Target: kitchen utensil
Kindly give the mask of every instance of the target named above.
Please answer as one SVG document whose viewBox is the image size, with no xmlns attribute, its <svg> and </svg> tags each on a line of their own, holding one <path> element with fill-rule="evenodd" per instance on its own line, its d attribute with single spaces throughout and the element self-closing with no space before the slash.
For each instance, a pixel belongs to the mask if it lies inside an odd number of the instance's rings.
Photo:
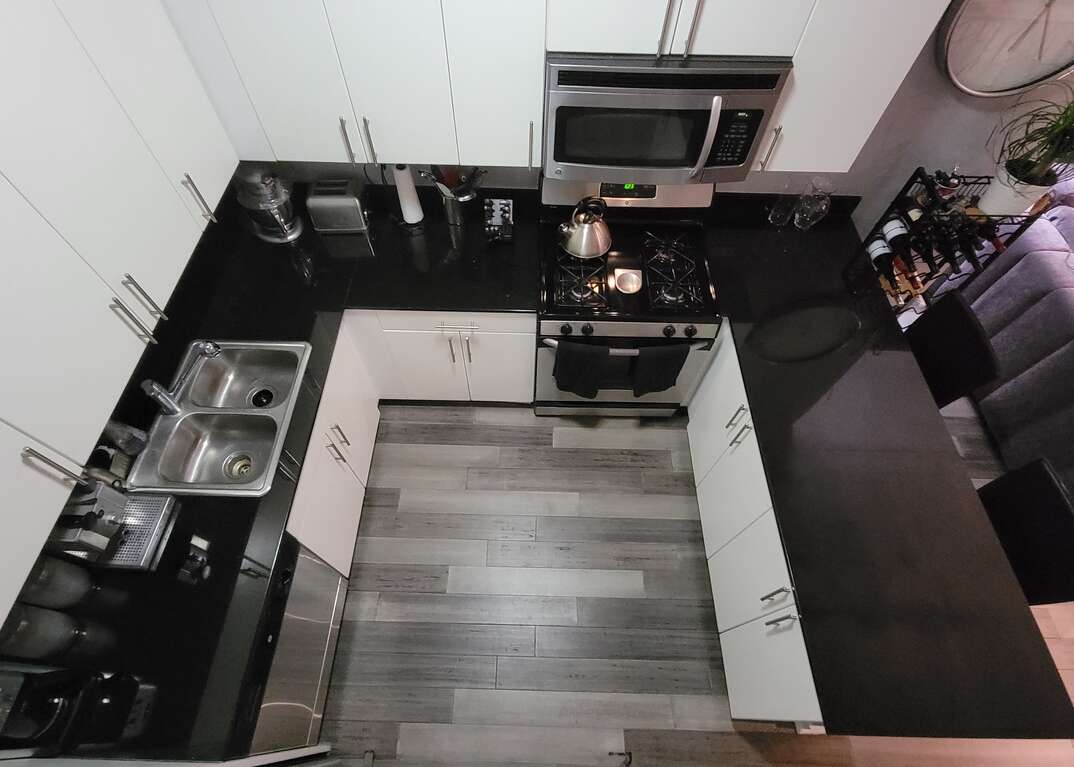
<svg viewBox="0 0 1074 767">
<path fill-rule="evenodd" d="M 460 184 L 452 189 L 452 195 L 461 202 L 467 202 L 473 199 L 480 184 L 480 179 L 487 173 L 483 169 L 475 167 L 468 176 L 464 176 Z"/>
<path fill-rule="evenodd" d="M 290 183 L 270 173 L 264 173 L 237 179 L 237 200 L 248 212 L 254 233 L 261 239 L 271 243 L 283 243 L 295 241 L 303 232 L 303 220 L 296 216 L 291 199 Z"/>
<path fill-rule="evenodd" d="M 307 199 L 307 209 L 314 229 L 322 233 L 359 233 L 367 230 L 367 219 L 359 199 L 359 185 L 356 179 L 339 179 L 314 182 Z"/>
<path fill-rule="evenodd" d="M 579 201 L 572 212 L 569 221 L 559 225 L 559 244 L 564 251 L 577 258 L 584 259 L 598 258 L 604 255 L 611 248 L 611 235 L 603 216 L 607 208 L 606 202 L 602 198 L 590 196 Z"/>
</svg>

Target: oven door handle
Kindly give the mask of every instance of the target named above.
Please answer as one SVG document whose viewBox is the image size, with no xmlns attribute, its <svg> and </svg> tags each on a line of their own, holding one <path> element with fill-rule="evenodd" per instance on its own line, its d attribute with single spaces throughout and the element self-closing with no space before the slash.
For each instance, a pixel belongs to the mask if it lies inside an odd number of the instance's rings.
<svg viewBox="0 0 1074 767">
<path fill-rule="evenodd" d="M 609 356 L 634 357 L 639 356 L 639 349 L 617 348 L 609 347 Z M 559 340 L 546 338 L 542 340 L 544 345 L 552 349 L 558 349 Z M 707 346 L 706 342 L 690 343 L 690 349 L 701 349 Z"/>
<path fill-rule="evenodd" d="M 717 95 L 712 98 L 712 102 L 708 125 L 703 143 L 697 160 L 689 175 L 689 178 L 695 178 L 702 171 L 709 156 L 716 136 L 720 118 L 722 106 L 722 97 Z"/>
</svg>

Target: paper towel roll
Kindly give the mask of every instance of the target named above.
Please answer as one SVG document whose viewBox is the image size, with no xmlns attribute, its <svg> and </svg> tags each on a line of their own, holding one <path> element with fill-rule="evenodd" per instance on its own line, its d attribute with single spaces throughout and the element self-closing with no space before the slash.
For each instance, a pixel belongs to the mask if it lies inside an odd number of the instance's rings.
<svg viewBox="0 0 1074 767">
<path fill-rule="evenodd" d="M 423 220 L 423 211 L 418 197 L 412 173 L 408 165 L 402 164 L 395 164 L 393 168 L 394 181 L 399 199 L 402 217 L 407 224 L 417 224 Z"/>
</svg>

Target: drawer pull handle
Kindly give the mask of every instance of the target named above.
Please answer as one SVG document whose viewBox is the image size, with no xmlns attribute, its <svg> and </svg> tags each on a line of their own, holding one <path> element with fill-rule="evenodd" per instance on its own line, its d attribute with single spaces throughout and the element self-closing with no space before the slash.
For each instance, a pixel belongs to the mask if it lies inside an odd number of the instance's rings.
<svg viewBox="0 0 1074 767">
<path fill-rule="evenodd" d="M 340 438 L 343 444 L 347 446 L 351 446 L 351 443 L 340 426 L 337 424 L 331 425 L 331 430 L 336 431 Z"/>
<path fill-rule="evenodd" d="M 760 596 L 760 601 L 767 602 L 781 595 L 790 594 L 792 589 L 784 586 L 776 589 L 761 597 Z"/>
<path fill-rule="evenodd" d="M 333 455 L 336 460 L 340 462 L 345 462 L 345 458 L 339 448 L 335 444 L 331 442 L 325 446 Z"/>
<path fill-rule="evenodd" d="M 31 447 L 25 446 L 21 452 L 24 459 L 33 459 L 46 465 L 78 484 L 85 487 L 91 487 L 91 481 L 85 477 L 72 471 Z"/>
<path fill-rule="evenodd" d="M 748 411 L 744 404 L 740 404 L 730 420 L 725 425 L 725 429 L 729 429 L 737 426 L 742 416 Z"/>
<path fill-rule="evenodd" d="M 730 444 L 731 447 L 735 447 L 742 443 L 749 432 L 752 431 L 752 427 L 748 422 L 742 426 L 733 439 Z"/>
<path fill-rule="evenodd" d="M 787 614 L 771 620 L 766 621 L 763 625 L 772 627 L 777 626 L 786 621 L 795 621 L 798 619 L 798 615 Z"/>
</svg>

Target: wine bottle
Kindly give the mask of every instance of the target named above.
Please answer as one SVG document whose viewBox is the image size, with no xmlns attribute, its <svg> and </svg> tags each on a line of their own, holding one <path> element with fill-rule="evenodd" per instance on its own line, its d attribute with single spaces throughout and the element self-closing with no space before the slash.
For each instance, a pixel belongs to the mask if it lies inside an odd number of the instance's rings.
<svg viewBox="0 0 1074 767">
<path fill-rule="evenodd" d="M 901 306 L 904 302 L 900 293 L 895 268 L 895 255 L 888 244 L 882 237 L 878 237 L 868 244 L 866 250 L 874 269 L 887 283 L 885 290 L 897 306 Z"/>
<path fill-rule="evenodd" d="M 913 284 L 914 280 L 919 281 L 910 241 L 909 230 L 899 214 L 892 214 L 882 226 L 882 235 L 896 255 L 903 263 L 907 277 Z"/>
</svg>

